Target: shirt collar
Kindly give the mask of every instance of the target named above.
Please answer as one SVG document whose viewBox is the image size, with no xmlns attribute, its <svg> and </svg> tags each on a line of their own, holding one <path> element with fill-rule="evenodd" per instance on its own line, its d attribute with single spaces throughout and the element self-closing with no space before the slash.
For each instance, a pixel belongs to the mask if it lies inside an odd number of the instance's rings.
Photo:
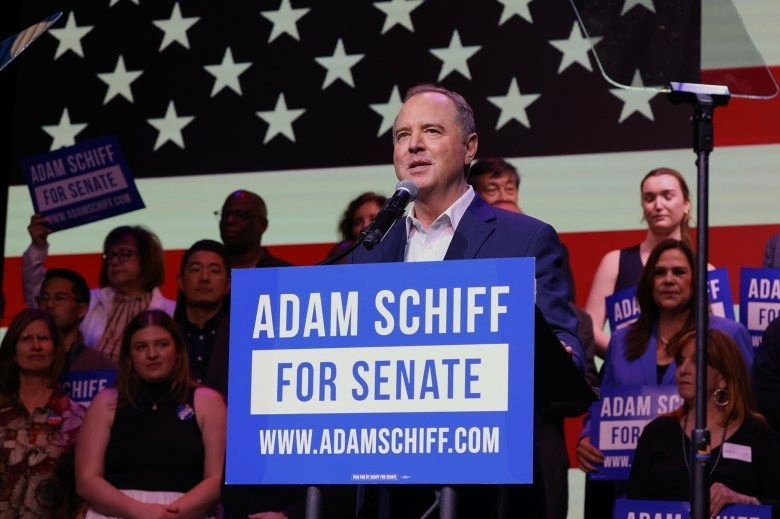
<svg viewBox="0 0 780 519">
<path fill-rule="evenodd" d="M 453 229 L 457 229 L 458 225 L 469 206 L 475 198 L 475 193 L 472 186 L 468 185 L 467 190 L 434 221 L 434 223 L 441 220 L 446 217 L 449 221 Z M 422 225 L 415 216 L 414 201 L 407 211 L 405 224 L 407 240 L 413 226 L 420 230 L 422 229 Z"/>
</svg>

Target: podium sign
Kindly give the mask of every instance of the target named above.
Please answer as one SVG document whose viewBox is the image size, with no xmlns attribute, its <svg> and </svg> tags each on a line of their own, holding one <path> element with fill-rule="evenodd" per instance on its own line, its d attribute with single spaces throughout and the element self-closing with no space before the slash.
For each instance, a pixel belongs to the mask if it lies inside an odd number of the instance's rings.
<svg viewBox="0 0 780 519">
<path fill-rule="evenodd" d="M 226 483 L 231 484 L 352 484 L 356 483 L 409 484 L 532 483 L 534 316 L 534 259 L 528 258 L 503 259 L 233 270 L 232 283 Z"/>
</svg>

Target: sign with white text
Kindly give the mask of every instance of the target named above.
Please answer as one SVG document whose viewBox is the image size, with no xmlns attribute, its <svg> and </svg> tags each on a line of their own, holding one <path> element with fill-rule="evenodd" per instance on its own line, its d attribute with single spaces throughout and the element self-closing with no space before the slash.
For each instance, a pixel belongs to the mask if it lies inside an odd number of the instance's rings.
<svg viewBox="0 0 780 519">
<path fill-rule="evenodd" d="M 691 515 L 690 502 L 643 500 L 635 500 L 620 498 L 615 501 L 615 507 L 613 513 L 613 519 L 690 519 Z M 730 505 L 722 508 L 720 512 L 712 517 L 712 519 L 772 519 L 772 507 L 767 505 Z"/>
<path fill-rule="evenodd" d="M 678 393 L 676 385 L 661 385 L 612 388 L 602 387 L 599 401 L 592 404 L 590 414 L 592 436 L 591 441 L 594 446 L 601 450 L 604 456 L 603 465 L 595 472 L 589 473 L 589 478 L 596 480 L 625 480 L 629 477 L 635 451 L 639 437 L 645 426 L 659 415 L 671 412 L 682 404 L 682 400 Z"/>
<path fill-rule="evenodd" d="M 60 381 L 63 390 L 71 400 L 87 407 L 88 407 L 92 400 L 101 390 L 114 386 L 117 375 L 116 370 L 110 369 L 104 369 L 100 370 L 89 370 L 70 372 L 66 373 L 62 376 Z"/>
<path fill-rule="evenodd" d="M 361 483 L 404 484 L 531 483 L 532 475 L 534 320 L 534 260 L 530 258 L 501 259 L 233 270 L 232 283 L 226 483 L 233 484 L 347 484 Z"/>
<path fill-rule="evenodd" d="M 740 322 L 747 328 L 751 335 L 754 347 L 760 346 L 763 333 L 769 323 L 780 316 L 780 269 L 756 268 L 743 268 L 740 272 Z"/>
<path fill-rule="evenodd" d="M 141 199 L 115 136 L 105 136 L 23 160 L 22 166 L 32 199 L 35 212 L 47 218 L 52 231 L 70 228 L 146 207 Z"/>
</svg>

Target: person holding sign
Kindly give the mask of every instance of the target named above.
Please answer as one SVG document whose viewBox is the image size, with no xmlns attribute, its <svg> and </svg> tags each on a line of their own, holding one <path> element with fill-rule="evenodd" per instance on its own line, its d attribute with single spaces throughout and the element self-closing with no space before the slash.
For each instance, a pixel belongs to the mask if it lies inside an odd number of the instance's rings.
<svg viewBox="0 0 780 519">
<path fill-rule="evenodd" d="M 710 329 L 707 336 L 707 428 L 711 434 L 709 473 L 710 489 L 710 516 L 716 516 L 724 506 L 731 504 L 772 504 L 774 518 L 780 510 L 780 445 L 762 415 L 757 412 L 751 391 L 747 368 L 737 345 L 726 333 Z M 675 380 L 684 405 L 670 414 L 659 417 L 648 424 L 639 439 L 628 485 L 628 498 L 640 499 L 690 501 L 691 463 L 690 459 L 692 431 L 695 425 L 695 409 L 696 359 L 695 332 L 688 332 L 674 341 L 672 349 L 676 367 Z"/>
<path fill-rule="evenodd" d="M 609 338 L 604 332 L 606 317 L 605 297 L 630 287 L 636 284 L 652 250 L 665 239 L 683 240 L 687 245 L 691 245 L 689 230 L 691 204 L 689 188 L 682 175 L 676 170 L 669 168 L 659 168 L 651 171 L 644 177 L 640 185 L 641 201 L 644 219 L 648 227 L 645 239 L 639 244 L 628 248 L 610 251 L 603 257 L 595 274 L 585 308 L 592 318 L 599 356 L 605 357 Z"/>
<path fill-rule="evenodd" d="M 91 506 L 86 518 L 121 517 L 172 517 L 202 518 L 211 514 L 219 498 L 225 446 L 226 412 L 224 401 L 216 391 L 195 385 L 190 378 L 186 346 L 173 319 L 160 309 L 141 312 L 128 325 L 122 340 L 117 388 L 105 389 L 95 397 L 87 413 L 76 451 L 76 474 L 78 491 Z"/>
<path fill-rule="evenodd" d="M 170 315 L 174 313 L 175 302 L 165 298 L 158 287 L 162 284 L 164 277 L 164 261 L 162 247 L 156 235 L 141 226 L 121 226 L 112 230 L 105 238 L 103 248 L 103 261 L 100 274 L 100 288 L 92 289 L 89 307 L 80 327 L 86 346 L 99 350 L 116 364 L 119 354 L 119 347 L 124 329 L 128 322 L 142 311 L 148 309 L 161 309 Z M 25 302 L 30 306 L 34 306 L 45 276 L 44 262 L 48 255 L 48 238 L 49 230 L 46 219 L 33 214 L 28 230 L 33 241 L 23 255 L 22 273 Z"/>
<path fill-rule="evenodd" d="M 480 198 L 466 182 L 466 173 L 477 151 L 478 142 L 472 109 L 461 95 L 436 85 L 419 85 L 410 89 L 395 121 L 393 132 L 394 151 L 393 160 L 398 180 L 412 180 L 420 191 L 407 215 L 395 222 L 379 245 L 369 251 L 359 247 L 350 257 L 351 263 L 375 263 L 393 261 L 431 261 L 484 258 L 535 257 L 536 303 L 560 341 L 568 347 L 574 363 L 582 370 L 585 363 L 585 355 L 577 335 L 577 320 L 568 303 L 568 287 L 561 270 L 561 247 L 556 231 L 547 224 L 525 215 L 494 208 Z M 421 517 L 436 501 L 433 489 L 388 486 L 390 518 Z M 458 489 L 458 514 L 463 517 L 493 517 L 500 514 L 500 489 L 496 486 L 484 485 Z M 522 488 L 511 487 L 506 496 L 508 516 L 546 517 L 544 488 L 540 485 L 524 496 Z"/>
<path fill-rule="evenodd" d="M 13 319 L 0 346 L 0 517 L 76 517 L 79 506 L 72 475 L 73 450 L 84 415 L 84 408 L 69 399 L 59 388 L 57 380 L 65 362 L 65 352 L 52 318 L 43 311 L 36 309 L 24 309 Z"/>
<path fill-rule="evenodd" d="M 641 275 L 637 290 L 637 298 L 641 311 L 639 319 L 627 327 L 616 331 L 611 338 L 603 371 L 602 388 L 653 385 L 668 385 L 673 383 L 676 365 L 669 344 L 673 337 L 694 329 L 695 256 L 691 247 L 683 241 L 671 239 L 662 242 L 652 251 Z M 727 333 L 739 346 L 743 362 L 751 367 L 754 355 L 750 336 L 744 326 L 734 321 L 709 315 L 709 327 Z M 611 517 L 612 503 L 615 497 L 615 486 L 609 483 L 589 482 L 586 488 L 586 508 L 592 512 L 594 517 Z M 577 446 L 577 457 L 580 467 L 586 472 L 596 472 L 604 459 L 603 453 L 590 442 L 590 423 L 587 418 Z"/>
</svg>

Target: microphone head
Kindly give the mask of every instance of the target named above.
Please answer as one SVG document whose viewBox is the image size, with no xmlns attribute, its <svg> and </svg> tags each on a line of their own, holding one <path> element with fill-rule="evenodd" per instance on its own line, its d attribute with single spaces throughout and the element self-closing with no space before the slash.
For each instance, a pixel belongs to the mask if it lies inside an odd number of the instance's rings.
<svg viewBox="0 0 780 519">
<path fill-rule="evenodd" d="M 401 190 L 407 191 L 410 195 L 410 201 L 414 201 L 418 195 L 418 188 L 416 184 L 411 180 L 401 180 L 396 186 L 396 191 Z"/>
</svg>

